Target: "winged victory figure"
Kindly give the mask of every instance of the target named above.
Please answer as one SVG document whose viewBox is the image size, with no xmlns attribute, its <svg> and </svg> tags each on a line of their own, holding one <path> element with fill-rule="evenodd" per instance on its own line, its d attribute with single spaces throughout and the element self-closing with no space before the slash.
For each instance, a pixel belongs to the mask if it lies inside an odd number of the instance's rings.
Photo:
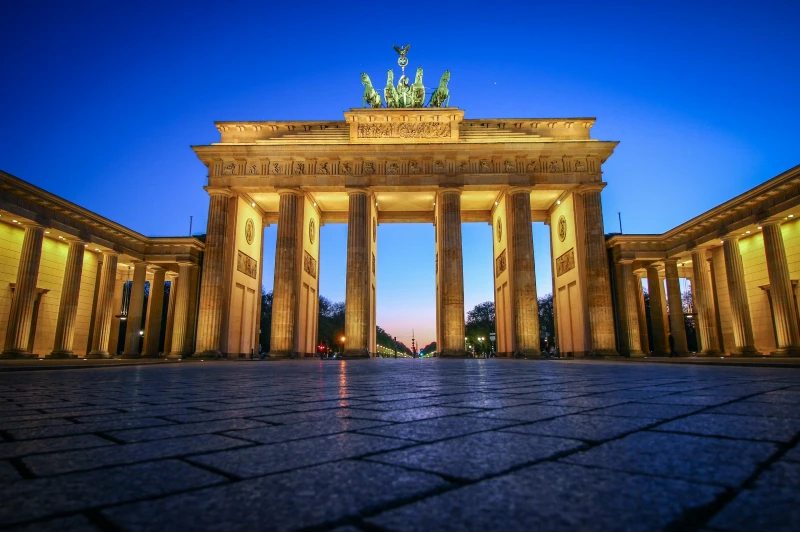
<svg viewBox="0 0 800 533">
<path fill-rule="evenodd" d="M 408 53 L 410 47 L 410 43 L 403 47 L 399 47 L 396 45 L 394 45 L 394 49 L 399 55 L 404 56 Z"/>
</svg>

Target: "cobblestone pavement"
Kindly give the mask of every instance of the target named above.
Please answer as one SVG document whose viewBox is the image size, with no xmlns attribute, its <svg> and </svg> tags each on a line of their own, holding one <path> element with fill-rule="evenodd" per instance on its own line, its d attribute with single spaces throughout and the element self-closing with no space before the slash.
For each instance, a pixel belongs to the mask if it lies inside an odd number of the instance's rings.
<svg viewBox="0 0 800 533">
<path fill-rule="evenodd" d="M 0 374 L 0 527 L 16 530 L 291 530 L 295 529 L 376 530 L 519 530 L 800 529 L 800 369 L 655 365 L 586 361 L 438 360 L 373 360 L 367 361 L 208 362 Z"/>
</svg>

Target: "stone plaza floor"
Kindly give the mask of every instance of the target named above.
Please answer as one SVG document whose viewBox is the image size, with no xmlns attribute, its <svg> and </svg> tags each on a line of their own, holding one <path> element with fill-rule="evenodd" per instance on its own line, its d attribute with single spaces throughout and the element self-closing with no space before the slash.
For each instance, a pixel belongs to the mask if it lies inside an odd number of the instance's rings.
<svg viewBox="0 0 800 533">
<path fill-rule="evenodd" d="M 6 530 L 371 530 L 799 530 L 800 522 L 800 370 L 589 361 L 434 360 L 368 360 L 364 361 L 194 362 L 102 368 L 0 373 L 0 525 Z"/>
</svg>

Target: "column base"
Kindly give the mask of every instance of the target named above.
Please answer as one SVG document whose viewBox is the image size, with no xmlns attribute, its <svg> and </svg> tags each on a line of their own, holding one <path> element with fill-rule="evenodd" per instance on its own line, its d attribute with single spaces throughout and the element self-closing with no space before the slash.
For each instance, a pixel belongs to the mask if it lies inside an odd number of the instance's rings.
<svg viewBox="0 0 800 533">
<path fill-rule="evenodd" d="M 24 351 L 8 350 L 1 353 L 0 355 L 0 359 L 29 359 L 38 358 L 39 355 Z"/>
<path fill-rule="evenodd" d="M 216 350 L 206 350 L 201 352 L 197 352 L 193 354 L 193 358 L 200 359 L 222 359 L 224 356 L 220 351 Z"/>
<path fill-rule="evenodd" d="M 120 359 L 139 359 L 143 357 L 139 354 L 127 354 L 123 353 L 123 354 L 117 357 Z"/>
<path fill-rule="evenodd" d="M 769 354 L 773 356 L 788 357 L 800 357 L 800 347 L 783 347 L 776 350 Z"/>
<path fill-rule="evenodd" d="M 709 350 L 705 351 L 706 350 L 702 351 L 697 355 L 704 356 L 719 356 L 724 355 L 722 351 L 716 350 Z M 800 352 L 798 352 L 798 355 L 800 355 Z"/>
<path fill-rule="evenodd" d="M 468 353 L 463 350 L 442 350 L 439 354 L 439 358 L 468 358 Z"/>
<path fill-rule="evenodd" d="M 753 357 L 762 356 L 763 354 L 753 347 L 749 347 L 739 348 L 738 347 L 731 351 L 731 356 L 746 357 Z"/>
<path fill-rule="evenodd" d="M 61 350 L 55 351 L 55 350 L 49 354 L 45 354 L 45 358 L 50 359 L 63 359 L 78 358 L 71 350 Z"/>
<path fill-rule="evenodd" d="M 172 354 L 167 354 L 165 357 L 171 360 L 175 360 L 182 359 L 191 358 L 191 355 L 184 356 L 183 354 L 179 353 L 170 353 Z"/>
<path fill-rule="evenodd" d="M 586 354 L 586 357 L 593 357 L 597 358 L 608 357 L 618 357 L 621 355 L 614 349 L 597 349 L 591 350 Z"/>
<path fill-rule="evenodd" d="M 107 351 L 101 350 L 97 350 L 99 351 L 92 351 L 87 354 L 86 354 L 85 358 L 89 359 L 110 358 L 111 354 Z"/>
</svg>

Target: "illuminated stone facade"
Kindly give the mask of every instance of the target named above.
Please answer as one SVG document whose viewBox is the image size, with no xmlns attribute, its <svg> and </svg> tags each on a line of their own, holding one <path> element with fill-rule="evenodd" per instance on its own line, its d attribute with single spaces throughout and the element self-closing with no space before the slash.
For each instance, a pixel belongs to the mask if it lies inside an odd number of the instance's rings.
<svg viewBox="0 0 800 533">
<path fill-rule="evenodd" d="M 317 339 L 319 241 L 318 228 L 325 224 L 348 223 L 346 292 L 345 357 L 367 357 L 376 353 L 376 286 L 377 225 L 389 223 L 422 223 L 435 224 L 437 341 L 441 356 L 464 357 L 464 292 L 461 222 L 485 222 L 493 226 L 497 328 L 497 350 L 501 355 L 538 356 L 540 343 L 531 222 L 549 223 L 553 231 L 552 260 L 569 252 L 554 278 L 558 323 L 556 336 L 562 340 L 562 350 L 575 355 L 617 353 L 600 196 L 603 185 L 601 167 L 618 143 L 597 141 L 589 136 L 595 119 L 464 119 L 464 111 L 453 108 L 355 109 L 345 112 L 343 121 L 217 122 L 221 140 L 211 145 L 192 147 L 208 169 L 208 190 L 211 198 L 206 256 L 202 294 L 198 353 L 248 353 L 255 345 L 257 323 L 239 317 L 258 316 L 257 303 L 247 297 L 261 282 L 242 275 L 236 267 L 242 252 L 260 263 L 262 252 L 245 243 L 247 219 L 254 221 L 258 239 L 264 226 L 278 223 L 273 300 L 272 357 L 313 356 Z M 205 332 L 206 315 L 213 318 L 214 327 Z"/>
<path fill-rule="evenodd" d="M 192 237 L 148 238 L 4 172 L 0 172 L 0 335 L 4 342 L 1 358 L 39 357 L 70 358 L 110 357 L 119 353 L 126 357 L 158 356 L 171 353 L 178 358 L 194 352 L 195 324 L 200 260 L 204 246 L 202 241 Z M 180 329 L 176 330 L 171 312 L 163 313 L 166 275 L 171 284 L 169 309 L 180 313 Z M 143 307 L 145 286 L 149 282 L 151 288 L 148 309 Z M 127 290 L 127 314 L 122 314 L 124 285 L 131 281 Z M 119 344 L 121 327 L 128 330 L 125 347 Z"/>
<path fill-rule="evenodd" d="M 697 335 L 698 352 L 707 355 L 727 354 L 747 356 L 776 355 L 800 355 L 800 329 L 797 306 L 797 287 L 800 274 L 800 165 L 661 235 L 613 235 L 606 242 L 615 264 L 633 272 L 619 276 L 625 269 L 617 268 L 614 283 L 616 293 L 629 279 L 641 287 L 640 275 L 647 278 L 654 354 L 661 355 L 670 352 L 668 338 L 672 335 L 676 354 L 683 355 L 688 352 L 684 324 L 685 316 L 694 324 Z M 627 339 L 627 344 L 620 342 L 620 351 L 634 355 L 651 352 L 649 345 L 629 333 L 633 306 L 644 306 L 640 294 L 635 301 L 617 299 L 616 319 L 618 339 Z M 691 295 L 692 307 L 682 304 L 682 293 Z"/>
</svg>

